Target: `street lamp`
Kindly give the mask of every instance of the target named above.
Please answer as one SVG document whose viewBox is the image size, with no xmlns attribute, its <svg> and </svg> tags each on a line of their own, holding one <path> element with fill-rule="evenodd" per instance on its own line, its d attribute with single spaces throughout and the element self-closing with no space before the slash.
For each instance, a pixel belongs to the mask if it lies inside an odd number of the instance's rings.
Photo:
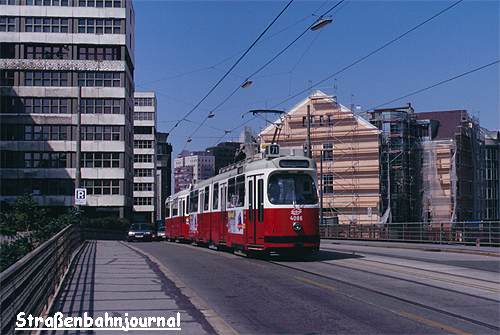
<svg viewBox="0 0 500 335">
<path fill-rule="evenodd" d="M 250 87 L 253 83 L 254 82 L 248 79 L 246 79 L 245 82 L 242 83 L 241 88 L 246 88 Z"/>
<path fill-rule="evenodd" d="M 316 22 L 311 25 L 310 29 L 311 31 L 315 31 L 320 29 L 328 25 L 328 24 L 332 23 L 333 20 L 331 18 L 327 18 L 319 17 Z"/>
<path fill-rule="evenodd" d="M 211 112 L 210 112 L 207 117 L 209 119 L 210 119 L 215 117 L 215 113 Z"/>
</svg>

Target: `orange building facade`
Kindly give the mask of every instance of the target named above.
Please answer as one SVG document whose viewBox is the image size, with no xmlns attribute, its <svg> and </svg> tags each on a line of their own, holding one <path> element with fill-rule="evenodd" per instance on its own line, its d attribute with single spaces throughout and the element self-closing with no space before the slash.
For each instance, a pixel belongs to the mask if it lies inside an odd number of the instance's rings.
<svg viewBox="0 0 500 335">
<path fill-rule="evenodd" d="M 300 102 L 281 118 L 281 129 L 274 140 L 284 149 L 303 149 L 307 142 L 307 112 L 310 111 L 310 118 L 311 147 L 313 156 L 316 160 L 318 171 L 318 187 L 323 190 L 323 213 L 327 222 L 337 222 L 341 224 L 378 224 L 381 216 L 380 209 L 379 152 L 379 130 L 360 116 L 356 115 L 348 108 L 336 102 L 335 98 L 328 96 L 321 91 L 317 91 L 309 97 Z M 259 134 L 261 143 L 271 143 L 276 130 L 276 125 L 270 125 Z M 323 179 L 320 178 L 320 157 L 323 152 Z"/>
</svg>

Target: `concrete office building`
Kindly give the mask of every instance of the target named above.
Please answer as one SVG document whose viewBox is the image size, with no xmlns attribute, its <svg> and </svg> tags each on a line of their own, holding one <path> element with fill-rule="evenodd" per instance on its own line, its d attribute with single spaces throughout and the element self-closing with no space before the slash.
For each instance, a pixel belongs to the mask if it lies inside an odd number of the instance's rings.
<svg viewBox="0 0 500 335">
<path fill-rule="evenodd" d="M 0 5 L 0 100 L 1 200 L 10 201 L 23 194 L 31 194 L 42 206 L 72 207 L 77 168 L 78 116 L 78 97 L 81 96 L 81 184 L 88 192 L 87 204 L 84 208 L 88 215 L 128 217 L 131 213 L 132 203 L 132 133 L 134 50 L 134 12 L 131 0 L 1 0 Z"/>
<path fill-rule="evenodd" d="M 156 196 L 157 192 L 156 185 L 156 108 L 157 103 L 154 92 L 135 92 L 134 99 L 134 161 L 133 198 L 134 202 L 133 211 L 134 213 L 133 218 L 134 222 L 140 222 L 153 223 L 156 218 Z"/>
<path fill-rule="evenodd" d="M 210 153 L 202 151 L 197 151 L 191 152 L 184 149 L 177 157 L 174 161 L 174 169 L 175 193 L 188 187 L 192 183 L 212 177 L 214 175 L 215 163 L 215 157 Z"/>
<path fill-rule="evenodd" d="M 171 195 L 171 177 L 172 172 L 171 167 L 172 162 L 171 160 L 172 146 L 167 141 L 168 134 L 166 133 L 157 132 L 156 137 L 156 144 L 157 148 L 156 157 L 156 167 L 157 197 L 156 220 L 164 220 L 165 216 L 165 208 L 164 204 L 167 197 Z"/>
</svg>

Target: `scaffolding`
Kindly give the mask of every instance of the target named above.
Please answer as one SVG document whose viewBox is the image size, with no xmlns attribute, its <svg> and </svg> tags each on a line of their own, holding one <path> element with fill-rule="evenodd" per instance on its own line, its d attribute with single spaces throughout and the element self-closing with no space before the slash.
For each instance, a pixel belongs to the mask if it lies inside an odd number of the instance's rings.
<svg viewBox="0 0 500 335">
<path fill-rule="evenodd" d="M 379 146 L 378 139 L 379 131 L 372 125 L 360 117 L 355 115 L 352 110 L 338 103 L 335 98 L 327 95 L 320 91 L 316 91 L 289 111 L 282 121 L 281 137 L 277 141 L 282 147 L 298 149 L 303 148 L 306 141 L 307 111 L 308 107 L 311 115 L 311 139 L 312 153 L 317 162 L 319 176 L 321 154 L 323 157 L 323 178 L 319 180 L 318 185 L 324 191 L 324 213 L 325 221 L 346 224 L 373 224 L 379 222 Z M 274 129 L 270 126 L 260 133 L 261 141 L 268 144 L 271 140 Z"/>
</svg>

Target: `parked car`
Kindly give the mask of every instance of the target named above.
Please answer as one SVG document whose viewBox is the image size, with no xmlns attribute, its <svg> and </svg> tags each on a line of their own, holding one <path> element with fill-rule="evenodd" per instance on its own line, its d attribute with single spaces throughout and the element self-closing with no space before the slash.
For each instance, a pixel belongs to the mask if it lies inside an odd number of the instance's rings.
<svg viewBox="0 0 500 335">
<path fill-rule="evenodd" d="M 157 224 L 157 228 L 156 235 L 157 240 L 164 240 L 166 239 L 165 232 L 165 223 L 161 221 L 160 220 Z"/>
<path fill-rule="evenodd" d="M 155 232 L 152 227 L 148 224 L 144 223 L 133 223 L 132 225 L 131 223 L 128 233 L 128 240 L 129 242 L 134 241 L 152 241 L 154 238 Z"/>
</svg>

